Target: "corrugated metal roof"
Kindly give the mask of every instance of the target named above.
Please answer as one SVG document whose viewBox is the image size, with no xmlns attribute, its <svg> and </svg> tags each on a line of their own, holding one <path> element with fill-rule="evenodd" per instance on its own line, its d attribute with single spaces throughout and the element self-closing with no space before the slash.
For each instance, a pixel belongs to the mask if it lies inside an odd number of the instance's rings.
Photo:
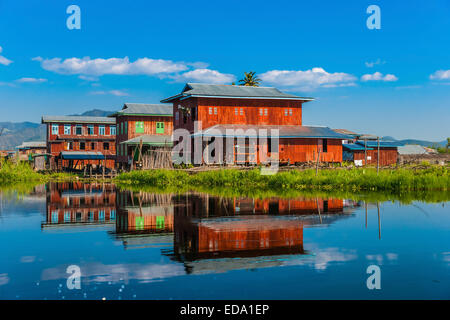
<svg viewBox="0 0 450 320">
<path fill-rule="evenodd" d="M 376 136 L 371 134 L 363 134 L 359 136 L 359 139 L 364 140 L 377 140 L 379 137 Z"/>
<path fill-rule="evenodd" d="M 424 147 L 419 145 L 405 145 L 403 146 L 399 146 L 398 149 L 398 153 L 401 154 L 405 155 L 412 154 L 428 154 L 428 153 Z"/>
<path fill-rule="evenodd" d="M 388 148 L 386 147 L 392 148 L 400 146 L 400 144 L 395 142 L 385 141 L 380 141 L 379 144 L 381 148 Z M 366 145 L 368 147 L 377 148 L 378 146 L 378 141 L 377 141 L 369 140 L 371 141 L 366 141 Z M 361 145 L 364 146 L 365 144 L 365 142 L 360 140 L 356 141 L 356 143 Z"/>
<path fill-rule="evenodd" d="M 100 152 L 90 152 L 70 151 L 63 151 L 62 150 L 61 155 L 63 159 L 82 160 L 96 160 L 105 159 L 105 156 Z"/>
<path fill-rule="evenodd" d="M 46 148 L 46 142 L 44 141 L 26 141 L 28 142 L 24 142 L 20 145 L 16 147 L 17 149 L 34 148 Z"/>
<path fill-rule="evenodd" d="M 258 137 L 259 130 L 267 129 L 267 135 L 270 135 L 270 130 L 279 129 L 279 138 L 314 138 L 337 139 L 348 139 L 353 137 L 347 135 L 339 134 L 327 127 L 311 126 L 303 126 L 285 125 L 281 126 L 273 125 L 248 125 L 228 124 L 226 125 L 216 125 L 206 129 L 199 133 L 194 133 L 193 136 L 201 135 L 206 136 L 220 136 L 225 137 L 229 136 L 238 137 Z M 232 130 L 234 131 L 227 132 L 227 130 Z"/>
<path fill-rule="evenodd" d="M 161 102 L 166 103 L 179 98 L 182 100 L 191 97 L 206 97 L 229 98 L 242 98 L 265 99 L 278 99 L 293 100 L 310 101 L 315 100 L 312 98 L 302 97 L 282 92 L 276 88 L 270 87 L 253 87 L 247 86 L 225 85 L 205 84 L 191 83 L 187 83 L 181 93 L 177 95 L 161 100 Z"/>
<path fill-rule="evenodd" d="M 52 123 L 56 122 L 63 123 L 92 123 L 111 124 L 115 124 L 116 122 L 115 118 L 105 117 L 83 116 L 42 116 L 42 123 Z"/>
<path fill-rule="evenodd" d="M 120 143 L 123 144 L 132 145 L 136 145 L 140 144 L 141 139 L 142 143 L 146 145 L 163 145 L 172 146 L 173 144 L 171 135 L 143 135 L 141 136 L 135 137 L 126 141 Z"/>
<path fill-rule="evenodd" d="M 130 103 L 125 103 L 122 109 L 110 116 L 125 115 L 148 115 L 169 116 L 173 116 L 173 107 L 169 105 L 157 104 L 152 104 Z"/>
<path fill-rule="evenodd" d="M 356 136 L 360 135 L 352 131 L 345 129 L 333 129 L 335 132 L 348 135 Z"/>
<path fill-rule="evenodd" d="M 365 150 L 364 146 L 359 144 L 343 144 L 343 148 L 352 151 L 358 151 Z M 373 148 L 366 148 L 366 150 L 373 150 Z"/>
</svg>

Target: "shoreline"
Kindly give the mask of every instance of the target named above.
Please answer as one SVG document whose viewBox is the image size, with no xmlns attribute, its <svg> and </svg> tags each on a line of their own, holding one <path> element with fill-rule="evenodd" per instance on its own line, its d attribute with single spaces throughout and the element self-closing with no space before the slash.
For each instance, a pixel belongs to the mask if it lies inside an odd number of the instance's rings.
<svg viewBox="0 0 450 320">
<path fill-rule="evenodd" d="M 424 191 L 450 191 L 450 166 L 446 166 L 425 164 L 392 168 L 380 168 L 378 175 L 376 168 L 370 167 L 353 168 L 335 167 L 321 168 L 317 171 L 311 168 L 282 167 L 277 173 L 269 175 L 261 174 L 261 168 L 256 167 L 228 168 L 215 167 L 205 168 L 168 169 L 139 170 L 121 173 L 113 178 L 96 178 L 82 177 L 73 173 L 55 172 L 34 172 L 26 163 L 3 165 L 0 169 L 0 185 L 6 185 L 26 183 L 71 182 L 102 182 L 115 183 L 132 187 L 150 187 L 179 189 L 220 188 L 232 188 L 238 190 L 258 190 L 263 191 L 278 190 L 347 191 L 374 191 L 393 192 Z"/>
</svg>

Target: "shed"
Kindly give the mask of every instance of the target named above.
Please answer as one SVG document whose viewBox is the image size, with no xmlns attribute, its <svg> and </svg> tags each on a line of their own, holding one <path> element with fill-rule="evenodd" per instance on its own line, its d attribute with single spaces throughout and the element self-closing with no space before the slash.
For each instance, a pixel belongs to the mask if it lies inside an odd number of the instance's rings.
<svg viewBox="0 0 450 320">
<path fill-rule="evenodd" d="M 402 146 L 399 146 L 398 149 L 398 153 L 401 155 L 415 155 L 428 154 L 427 150 L 422 146 L 418 145 L 406 145 Z"/>
</svg>

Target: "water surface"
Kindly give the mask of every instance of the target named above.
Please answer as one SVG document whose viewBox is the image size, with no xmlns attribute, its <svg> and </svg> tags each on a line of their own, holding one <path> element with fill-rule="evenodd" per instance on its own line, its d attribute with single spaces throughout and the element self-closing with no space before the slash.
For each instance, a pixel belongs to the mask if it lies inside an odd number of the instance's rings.
<svg viewBox="0 0 450 320">
<path fill-rule="evenodd" d="M 111 184 L 53 183 L 36 187 L 30 192 L 3 191 L 0 202 L 0 299 L 280 299 L 450 299 L 450 215 L 447 202 L 429 203 L 414 201 L 407 205 L 396 202 L 369 202 L 330 197 L 263 198 L 219 197 L 201 193 L 174 194 L 124 191 Z M 370 275 L 365 272 L 370 265 L 379 266 L 381 271 L 381 289 L 369 290 L 365 282 Z M 77 265 L 81 271 L 81 289 L 69 289 L 67 267 Z"/>
</svg>

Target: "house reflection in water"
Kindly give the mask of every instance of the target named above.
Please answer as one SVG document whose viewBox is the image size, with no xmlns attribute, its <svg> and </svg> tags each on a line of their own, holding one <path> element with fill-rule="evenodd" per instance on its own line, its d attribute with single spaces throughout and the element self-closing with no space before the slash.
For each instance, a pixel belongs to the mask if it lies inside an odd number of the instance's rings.
<svg viewBox="0 0 450 320">
<path fill-rule="evenodd" d="M 280 259 L 288 255 L 299 255 L 307 253 L 304 249 L 303 242 L 303 231 L 304 227 L 320 224 L 328 224 L 340 218 L 349 216 L 350 211 L 344 208 L 344 201 L 337 199 L 259 199 L 219 198 L 201 194 L 191 194 L 181 197 L 175 207 L 174 244 L 173 252 L 164 252 L 173 259 L 184 263 L 187 272 L 204 272 L 245 268 L 254 268 L 281 264 Z"/>
<path fill-rule="evenodd" d="M 172 194 L 157 194 L 141 192 L 136 192 L 122 191 L 117 193 L 117 200 L 118 214 L 115 231 L 112 233 L 116 239 L 121 240 L 125 248 L 138 248 L 172 242 L 174 223 L 174 207 Z"/>
<path fill-rule="evenodd" d="M 89 184 L 74 182 L 68 183 L 48 183 L 47 197 L 46 220 L 42 225 L 43 230 L 54 227 L 64 227 L 93 226 L 112 225 L 115 223 L 116 215 L 116 191 L 114 186 L 110 184 Z"/>
<path fill-rule="evenodd" d="M 351 216 L 354 206 L 360 205 L 349 200 L 309 198 L 284 199 L 276 198 L 262 199 L 217 197 L 199 193 L 171 194 L 161 194 L 141 192 L 120 191 L 110 184 L 52 183 L 48 185 L 46 221 L 41 225 L 45 229 L 56 227 L 103 226 L 114 239 L 121 241 L 125 249 L 152 247 L 161 248 L 162 254 L 177 262 L 183 263 L 187 273 L 208 272 L 218 272 L 246 268 L 257 268 L 284 264 L 287 259 L 298 257 L 307 253 L 304 247 L 303 238 L 304 228 L 317 225 L 326 225 L 343 218 Z"/>
</svg>

